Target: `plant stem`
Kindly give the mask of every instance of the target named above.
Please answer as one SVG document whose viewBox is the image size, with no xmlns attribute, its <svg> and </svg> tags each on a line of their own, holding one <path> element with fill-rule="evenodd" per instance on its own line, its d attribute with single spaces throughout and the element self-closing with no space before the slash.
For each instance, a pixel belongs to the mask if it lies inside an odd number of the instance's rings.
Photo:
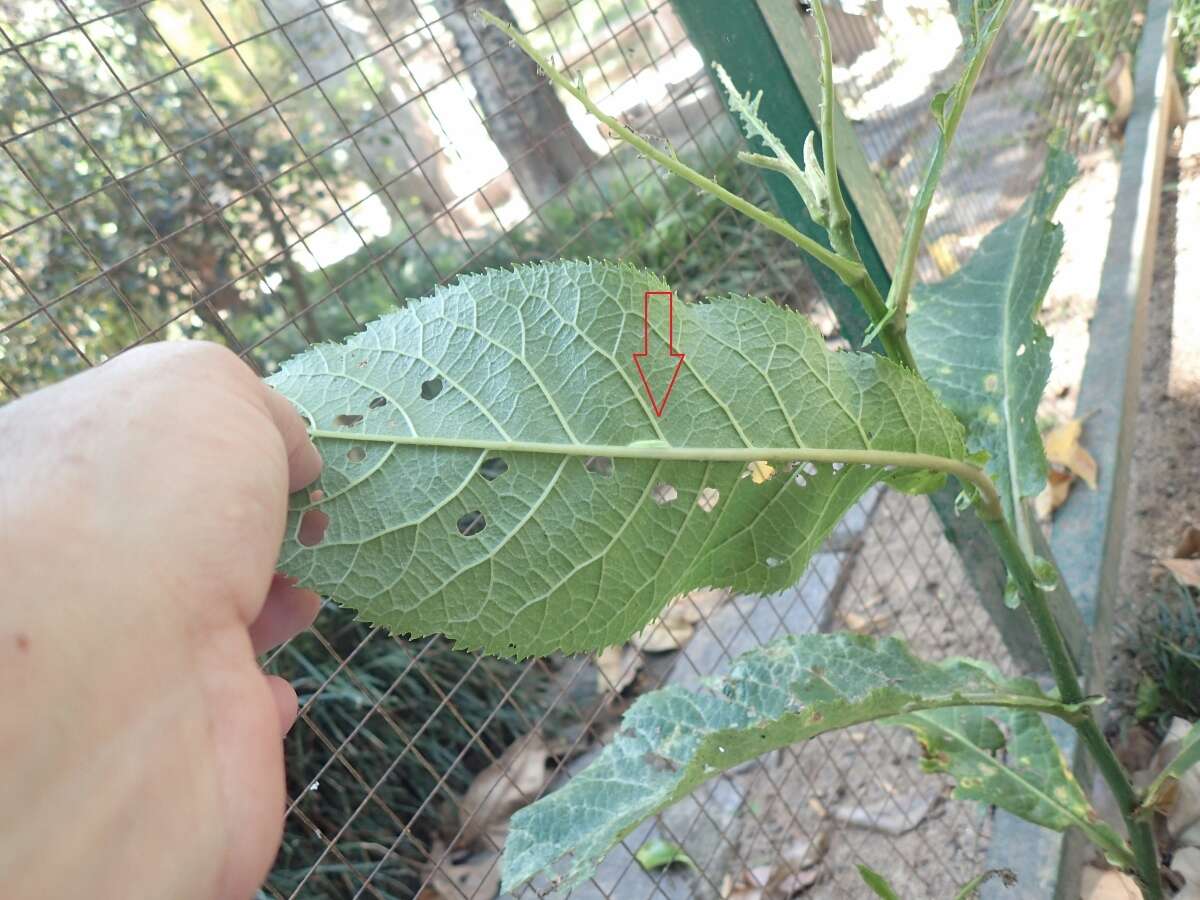
<svg viewBox="0 0 1200 900">
<path fill-rule="evenodd" d="M 902 333 L 906 330 L 906 310 L 926 220 L 944 164 L 961 116 L 1012 4 L 1013 0 L 1000 0 L 982 31 L 976 21 L 975 28 L 980 43 L 969 55 L 967 69 L 948 94 L 939 95 L 949 108 L 943 107 L 940 119 L 940 135 L 928 164 L 922 184 L 906 222 L 900 257 L 888 295 L 887 307 L 892 317 L 890 324 Z"/>
<path fill-rule="evenodd" d="M 861 264 L 841 257 L 787 223 L 784 219 L 754 205 L 688 166 L 672 153 L 666 153 L 599 108 L 581 87 L 552 65 L 516 28 L 482 9 L 479 13 L 487 23 L 501 29 L 535 62 L 552 82 L 575 98 L 598 120 L 627 143 L 633 146 L 644 156 L 664 166 L 667 170 L 787 239 L 837 274 L 844 282 L 866 272 Z"/>
<path fill-rule="evenodd" d="M 831 51 L 831 40 L 822 0 L 813 0 L 812 8 L 817 27 L 821 52 L 821 74 L 822 96 L 820 129 L 824 172 L 828 187 L 829 217 L 828 229 L 832 246 L 840 255 L 861 263 L 861 257 L 852 237 L 852 221 L 841 189 L 836 157 L 835 123 L 836 101 L 834 90 Z"/>
<path fill-rule="evenodd" d="M 996 519 L 984 517 L 985 522 L 1010 573 L 1016 582 L 1023 603 L 1043 647 L 1062 701 L 1068 705 L 1082 702 L 1084 697 L 1079 678 L 1060 630 L 1055 620 L 1045 593 L 1040 587 L 1016 536 L 1003 517 Z M 1135 859 L 1134 869 L 1147 900 L 1162 900 L 1163 892 L 1159 869 L 1157 848 L 1150 825 L 1137 819 L 1138 798 L 1128 775 L 1100 730 L 1093 716 L 1089 715 L 1073 725 L 1112 792 L 1129 832 Z"/>
</svg>

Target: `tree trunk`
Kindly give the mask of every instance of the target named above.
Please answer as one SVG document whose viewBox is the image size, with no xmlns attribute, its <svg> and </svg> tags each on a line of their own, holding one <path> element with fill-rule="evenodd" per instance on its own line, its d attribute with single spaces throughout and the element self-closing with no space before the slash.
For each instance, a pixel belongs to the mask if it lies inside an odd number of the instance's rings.
<svg viewBox="0 0 1200 900">
<path fill-rule="evenodd" d="M 548 200 L 597 158 L 573 125 L 552 86 L 518 47 L 511 46 L 503 32 L 472 20 L 465 8 L 485 10 L 506 21 L 515 22 L 505 0 L 481 0 L 469 3 L 465 0 L 435 0 L 435 5 L 453 38 L 476 93 L 490 136 L 509 165 L 509 169 L 530 205 L 536 208 Z"/>
</svg>

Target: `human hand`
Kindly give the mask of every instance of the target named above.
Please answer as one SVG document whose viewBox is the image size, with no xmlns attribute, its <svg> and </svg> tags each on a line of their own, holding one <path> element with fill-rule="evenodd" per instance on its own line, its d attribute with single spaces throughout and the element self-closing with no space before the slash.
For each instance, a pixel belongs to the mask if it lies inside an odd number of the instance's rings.
<svg viewBox="0 0 1200 900">
<path fill-rule="evenodd" d="M 255 655 L 310 625 L 320 599 L 273 574 L 285 524 L 287 494 L 313 481 L 322 464 L 295 410 L 227 350 L 204 343 L 165 343 L 132 350 L 107 364 L 0 408 L 0 814 L 0 880 L 5 898 L 247 898 L 260 886 L 279 844 L 285 798 L 281 736 L 296 716 L 296 696 L 287 682 L 262 675 Z"/>
</svg>

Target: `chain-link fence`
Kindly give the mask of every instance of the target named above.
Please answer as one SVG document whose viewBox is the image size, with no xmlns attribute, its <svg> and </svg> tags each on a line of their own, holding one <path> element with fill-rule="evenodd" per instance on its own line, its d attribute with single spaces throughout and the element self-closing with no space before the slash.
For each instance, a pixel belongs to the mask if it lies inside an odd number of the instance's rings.
<svg viewBox="0 0 1200 900">
<path fill-rule="evenodd" d="M 463 271 L 557 256 L 628 259 L 664 275 L 685 298 L 735 291 L 770 297 L 811 314 L 832 342 L 838 326 L 790 246 L 615 144 L 554 90 L 500 33 L 470 15 L 477 7 L 514 20 L 546 54 L 576 75 L 608 111 L 744 195 L 770 203 L 758 174 L 735 163 L 741 140 L 669 2 L 653 0 L 0 0 L 0 403 L 151 340 L 201 338 L 227 343 L 263 374 L 312 342 L 335 339 Z M 635 642 L 592 659 L 550 658 L 518 664 L 456 652 L 441 640 L 409 642 L 368 628 L 328 603 L 311 630 L 272 654 L 266 665 L 295 684 L 302 708 L 286 745 L 289 796 L 284 841 L 264 897 L 494 897 L 507 815 L 571 775 L 604 744 L 633 697 L 667 682 L 687 685 L 727 667 L 731 656 L 782 633 L 834 628 L 905 635 L 925 655 L 968 654 L 1009 663 L 927 501 L 872 493 L 838 530 L 799 586 L 769 599 L 702 591 L 677 601 Z M 906 896 L 944 896 L 985 866 L 987 811 L 949 801 L 946 782 L 917 774 L 918 747 L 909 737 L 869 726 L 778 754 L 710 783 L 698 797 L 630 836 L 577 897 L 862 897 L 854 862 L 887 870 Z M 1124 30 L 1099 28 L 1100 50 L 1088 50 L 1084 17 L 1114 14 L 1110 0 L 1066 0 L 1041 7 L 1021 4 L 963 128 L 961 156 L 932 215 L 926 276 L 946 271 L 1029 191 L 1050 126 L 1062 123 L 1081 146 L 1099 138 L 1096 70 L 1125 47 Z M 931 140 L 924 107 L 953 70 L 959 34 L 945 2 L 872 2 L 833 10 L 838 86 L 869 158 L 902 216 Z M 694 865 L 646 871 L 633 854 L 655 837 L 682 846 Z"/>
</svg>

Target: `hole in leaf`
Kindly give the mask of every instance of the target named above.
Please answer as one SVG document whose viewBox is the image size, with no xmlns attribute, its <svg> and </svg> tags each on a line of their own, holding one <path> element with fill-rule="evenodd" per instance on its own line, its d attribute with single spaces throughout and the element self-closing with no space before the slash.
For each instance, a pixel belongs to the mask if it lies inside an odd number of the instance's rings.
<svg viewBox="0 0 1200 900">
<path fill-rule="evenodd" d="M 484 461 L 480 467 L 480 474 L 488 481 L 493 481 L 508 471 L 508 464 L 501 458 L 495 456 Z"/>
<path fill-rule="evenodd" d="M 297 537 L 300 544 L 307 547 L 313 547 L 319 545 L 323 540 L 331 517 L 319 510 L 311 509 L 304 512 L 300 520 Z"/>
<path fill-rule="evenodd" d="M 1016 352 L 1016 356 L 1019 357 L 1023 356 L 1026 351 L 1026 345 L 1023 343 L 1019 345 L 1019 346 Z"/>
<path fill-rule="evenodd" d="M 443 381 L 440 376 L 436 376 L 423 382 L 421 386 L 421 397 L 425 400 L 431 400 L 437 397 L 443 391 Z"/>
<path fill-rule="evenodd" d="M 353 426 L 361 422 L 364 417 L 360 414 L 342 414 L 335 417 L 335 424 L 346 427 Z"/>
<path fill-rule="evenodd" d="M 465 537 L 469 537 L 477 534 L 483 531 L 486 526 L 486 520 L 482 512 L 475 510 L 465 514 L 458 519 L 457 524 L 457 529 L 460 534 Z"/>
<path fill-rule="evenodd" d="M 387 402 L 387 398 L 380 396 L 373 399 L 369 404 L 369 409 L 377 409 L 383 407 Z"/>
<path fill-rule="evenodd" d="M 711 487 L 705 487 L 699 493 L 697 499 L 697 504 L 701 510 L 707 513 L 711 513 L 715 508 L 720 498 L 720 493 L 718 489 Z"/>
<path fill-rule="evenodd" d="M 653 487 L 651 492 L 651 496 L 655 503 L 661 506 L 669 504 L 678 499 L 678 491 L 674 486 L 667 483 L 660 482 Z"/>
<path fill-rule="evenodd" d="M 356 446 L 349 449 L 346 455 L 349 462 L 354 463 L 362 462 L 366 456 L 366 452 L 364 448 Z"/>
<path fill-rule="evenodd" d="M 309 499 L 310 503 L 316 503 L 323 499 L 325 495 L 324 491 L 320 489 L 314 489 L 309 492 Z"/>
<path fill-rule="evenodd" d="M 604 477 L 611 477 L 613 469 L 613 460 L 608 457 L 589 457 L 584 462 L 584 466 L 587 471 L 592 474 Z"/>
</svg>

